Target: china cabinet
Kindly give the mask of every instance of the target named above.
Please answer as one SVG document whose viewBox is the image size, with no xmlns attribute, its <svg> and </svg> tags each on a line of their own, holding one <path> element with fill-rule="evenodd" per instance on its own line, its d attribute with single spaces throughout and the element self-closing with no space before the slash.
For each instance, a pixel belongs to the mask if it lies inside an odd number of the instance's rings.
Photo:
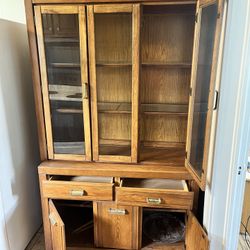
<svg viewBox="0 0 250 250">
<path fill-rule="evenodd" d="M 219 92 L 215 85 L 217 78 L 219 53 L 222 49 L 223 31 L 222 26 L 224 0 L 161 0 L 124 0 L 120 1 L 112 0 L 25 0 L 33 74 L 34 90 L 37 115 L 40 152 L 42 162 L 38 168 L 41 194 L 46 250 L 87 249 L 107 248 L 122 249 L 209 249 L 208 238 L 200 220 L 196 219 L 198 196 L 205 188 L 212 134 L 211 129 L 212 120 L 218 107 Z M 159 215 L 163 218 L 177 218 L 185 232 L 178 242 L 155 241 L 147 234 L 146 221 Z M 170 231 L 165 234 L 175 234 Z"/>
</svg>

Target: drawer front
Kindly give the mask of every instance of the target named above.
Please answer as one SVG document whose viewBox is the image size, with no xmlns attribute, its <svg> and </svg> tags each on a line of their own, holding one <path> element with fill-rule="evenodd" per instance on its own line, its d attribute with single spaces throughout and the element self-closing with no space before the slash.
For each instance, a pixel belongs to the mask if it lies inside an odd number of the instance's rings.
<svg viewBox="0 0 250 250">
<path fill-rule="evenodd" d="M 193 205 L 193 196 L 194 196 L 193 192 L 185 191 L 165 190 L 153 189 L 139 188 L 117 187 L 116 190 L 116 198 L 118 204 L 127 205 L 132 205 L 144 207 L 165 208 L 191 210 Z"/>
<path fill-rule="evenodd" d="M 42 185 L 44 197 L 57 199 L 78 200 L 96 200 L 111 201 L 113 198 L 113 184 L 109 183 L 90 183 L 84 182 L 62 181 L 51 181 L 47 180 L 49 181 L 44 181 Z"/>
</svg>

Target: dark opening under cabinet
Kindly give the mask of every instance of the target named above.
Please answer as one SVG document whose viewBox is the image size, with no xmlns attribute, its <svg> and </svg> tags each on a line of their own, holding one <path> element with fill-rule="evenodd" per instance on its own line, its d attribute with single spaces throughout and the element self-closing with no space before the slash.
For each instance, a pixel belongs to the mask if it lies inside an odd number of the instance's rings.
<svg viewBox="0 0 250 250">
<path fill-rule="evenodd" d="M 39 167 L 39 172 L 46 250 L 111 248 L 120 249 L 209 249 L 208 237 L 195 216 L 200 189 L 205 190 L 208 168 L 211 163 L 214 132 L 211 127 L 215 120 L 218 107 L 220 57 L 222 49 L 223 34 L 224 0 L 159 1 L 147 0 L 117 2 L 113 0 L 108 1 L 82 0 L 76 1 L 52 0 L 25 0 L 28 30 L 31 53 L 40 150 L 42 162 Z M 144 226 L 150 218 L 160 218 L 177 220 L 183 231 L 177 242 L 157 241 L 152 240 Z M 172 228 L 167 234 L 174 235 Z"/>
</svg>

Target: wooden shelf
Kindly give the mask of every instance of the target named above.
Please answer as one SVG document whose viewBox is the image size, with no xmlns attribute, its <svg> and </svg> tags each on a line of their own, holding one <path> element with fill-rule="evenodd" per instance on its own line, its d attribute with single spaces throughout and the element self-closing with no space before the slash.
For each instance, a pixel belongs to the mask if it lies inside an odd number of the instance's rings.
<svg viewBox="0 0 250 250">
<path fill-rule="evenodd" d="M 68 154 L 83 155 L 85 150 L 85 143 L 83 142 L 54 142 L 54 152 L 57 154 Z"/>
<path fill-rule="evenodd" d="M 98 67 L 131 67 L 132 65 L 132 63 L 128 62 L 97 62 L 96 65 Z"/>
<path fill-rule="evenodd" d="M 50 66 L 54 68 L 80 68 L 80 64 L 78 63 L 50 63 Z"/>
<path fill-rule="evenodd" d="M 98 112 L 101 113 L 112 113 L 123 114 L 121 113 L 127 114 L 131 114 L 131 103 L 98 103 Z"/>
<path fill-rule="evenodd" d="M 57 101 L 68 101 L 81 102 L 82 100 L 82 86 L 78 86 L 62 85 L 55 85 L 49 84 L 49 96 L 50 100 Z"/>
<path fill-rule="evenodd" d="M 187 116 L 188 112 L 188 105 L 184 104 L 141 104 L 141 113 L 145 115 L 172 115 Z M 129 103 L 98 103 L 98 112 L 103 113 L 111 113 L 116 114 L 114 113 L 120 114 L 124 113 L 125 114 L 130 114 L 131 112 L 131 104 Z"/>
<path fill-rule="evenodd" d="M 53 37 L 46 37 L 45 39 L 45 43 L 79 43 L 79 39 L 77 38 L 69 38 Z"/>
<path fill-rule="evenodd" d="M 189 68 L 187 69 L 191 68 L 192 64 L 191 63 L 187 63 L 183 62 L 184 63 L 174 62 L 144 62 L 143 61 L 142 66 L 149 67 L 154 67 L 171 68 Z"/>
<path fill-rule="evenodd" d="M 164 148 L 154 147 L 149 147 L 142 146 L 140 150 L 140 162 L 144 164 L 166 164 L 170 166 L 180 166 L 185 164 L 185 148 L 184 146 L 176 147 L 168 147 Z"/>
</svg>

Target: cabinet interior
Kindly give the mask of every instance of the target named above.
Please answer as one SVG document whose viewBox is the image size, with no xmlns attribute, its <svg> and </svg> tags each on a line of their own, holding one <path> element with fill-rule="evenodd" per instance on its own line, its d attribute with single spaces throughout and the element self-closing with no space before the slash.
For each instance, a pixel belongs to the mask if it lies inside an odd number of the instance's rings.
<svg viewBox="0 0 250 250">
<path fill-rule="evenodd" d="M 167 249 L 171 250 L 173 249 L 177 250 L 181 250 L 185 249 L 185 232 L 186 218 L 186 214 L 182 212 L 177 212 L 171 211 L 164 209 L 158 209 L 144 208 L 142 216 L 142 249 L 146 250 L 153 249 Z M 161 216 L 164 218 L 170 216 L 170 218 L 176 219 L 182 223 L 180 224 L 184 227 L 183 234 L 179 235 L 180 234 L 176 231 L 177 222 L 171 225 L 167 225 L 160 221 L 154 222 L 150 222 L 150 218 L 156 217 Z M 163 233 L 164 231 L 168 233 L 167 236 L 172 238 L 170 234 L 176 234 L 179 236 L 176 241 L 172 239 L 172 243 L 167 243 L 163 241 L 157 241 L 160 237 L 164 238 Z M 169 232 L 165 231 L 166 226 L 169 226 Z M 153 241 L 152 238 L 156 238 Z M 158 229 L 158 233 L 156 232 Z"/>
<path fill-rule="evenodd" d="M 182 5 L 150 6 L 144 5 L 142 15 L 141 47 L 142 67 L 141 65 L 140 99 L 141 108 L 140 113 L 140 161 L 145 162 L 157 162 L 162 163 L 167 162 L 168 164 L 179 165 L 184 164 L 187 123 L 188 108 L 189 100 L 189 89 L 191 74 L 192 54 L 194 27 L 195 5 Z"/>
<path fill-rule="evenodd" d="M 93 206 L 92 202 L 87 201 L 83 202 L 63 200 L 54 201 L 55 206 L 64 224 L 66 241 L 66 249 L 68 249 L 76 247 L 80 249 L 89 248 L 94 248 L 94 233 L 93 210 Z"/>
<path fill-rule="evenodd" d="M 154 189 L 158 189 L 177 190 L 188 191 L 188 189 L 186 181 L 182 180 L 162 179 L 145 179 L 129 178 L 125 178 L 121 180 L 121 187 L 143 188 Z"/>
</svg>

